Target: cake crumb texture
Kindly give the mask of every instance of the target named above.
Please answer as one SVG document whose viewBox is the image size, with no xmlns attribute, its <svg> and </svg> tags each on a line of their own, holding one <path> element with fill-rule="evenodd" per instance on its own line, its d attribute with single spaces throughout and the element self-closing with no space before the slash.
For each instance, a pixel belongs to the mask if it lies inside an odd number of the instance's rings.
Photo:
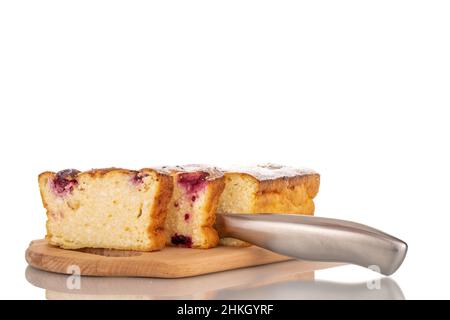
<svg viewBox="0 0 450 320">
<path fill-rule="evenodd" d="M 84 172 L 71 169 L 58 172 L 45 172 L 39 175 L 39 183 L 42 200 L 47 211 L 46 238 L 50 244 L 67 249 L 92 248 L 108 248 L 115 249 L 149 251 L 158 250 L 164 247 L 165 238 L 163 229 L 167 205 L 172 192 L 172 179 L 167 175 L 152 169 L 144 169 L 137 171 L 114 168 L 107 169 L 96 169 Z"/>
</svg>

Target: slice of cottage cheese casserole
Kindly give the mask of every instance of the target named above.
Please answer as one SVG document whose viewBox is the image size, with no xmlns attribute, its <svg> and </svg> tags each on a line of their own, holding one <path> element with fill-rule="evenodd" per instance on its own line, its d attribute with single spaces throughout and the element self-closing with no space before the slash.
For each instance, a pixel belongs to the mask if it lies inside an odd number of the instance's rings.
<svg viewBox="0 0 450 320">
<path fill-rule="evenodd" d="M 46 238 L 50 244 L 69 249 L 88 248 L 108 248 L 115 249 L 149 251 L 158 250 L 164 247 L 165 237 L 163 228 L 167 205 L 170 199 L 173 187 L 172 178 L 168 175 L 153 169 L 144 169 L 137 171 L 114 168 L 108 169 L 96 169 L 84 172 L 71 169 L 58 172 L 43 172 L 38 179 L 43 204 L 47 212 L 47 233 Z"/>
<path fill-rule="evenodd" d="M 223 173 L 215 168 L 202 165 L 187 165 L 185 166 L 163 167 L 159 169 L 165 171 L 172 176 L 174 188 L 172 198 L 168 206 L 168 210 L 165 224 L 166 240 L 166 245 L 193 248 L 202 248 L 204 249 L 214 247 L 218 244 L 219 240 L 218 234 L 214 227 L 216 211 L 219 199 L 224 187 L 224 180 Z"/>
<path fill-rule="evenodd" d="M 225 188 L 220 198 L 217 213 L 244 213 L 248 214 L 265 213 L 274 213 L 297 214 L 313 215 L 315 208 L 313 198 L 317 195 L 320 182 L 320 178 L 319 174 L 309 169 L 303 169 L 271 164 L 248 167 L 240 167 L 230 168 L 225 170 Z M 225 245 L 237 246 L 249 244 L 242 241 L 231 238 L 222 238 L 220 242 Z"/>
</svg>

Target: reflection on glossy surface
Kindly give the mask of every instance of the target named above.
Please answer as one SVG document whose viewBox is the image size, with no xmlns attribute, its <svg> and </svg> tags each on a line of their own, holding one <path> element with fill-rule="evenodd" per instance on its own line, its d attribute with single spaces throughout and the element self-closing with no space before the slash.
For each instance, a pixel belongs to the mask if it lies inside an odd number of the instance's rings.
<svg viewBox="0 0 450 320">
<path fill-rule="evenodd" d="M 298 261 L 288 261 L 267 265 L 228 271 L 194 277 L 178 279 L 134 278 L 93 277 L 81 276 L 80 289 L 69 289 L 67 285 L 69 276 L 41 271 L 30 267 L 26 268 L 26 279 L 35 286 L 46 289 L 46 298 L 51 300 L 60 299 L 404 299 L 401 289 L 391 278 L 372 279 L 371 283 L 379 281 L 379 289 L 369 289 L 366 282 L 358 283 L 343 283 L 324 281 L 314 279 L 314 270 L 338 266 L 334 264 Z"/>
<path fill-rule="evenodd" d="M 217 299 L 278 299 L 313 300 L 404 300 L 404 296 L 399 286 L 390 278 L 386 277 L 371 281 L 369 282 L 379 281 L 379 289 L 369 289 L 366 282 L 354 283 L 345 283 L 317 280 L 298 280 L 269 284 L 261 287 L 253 288 L 229 289 L 223 290 L 214 297 Z"/>
</svg>

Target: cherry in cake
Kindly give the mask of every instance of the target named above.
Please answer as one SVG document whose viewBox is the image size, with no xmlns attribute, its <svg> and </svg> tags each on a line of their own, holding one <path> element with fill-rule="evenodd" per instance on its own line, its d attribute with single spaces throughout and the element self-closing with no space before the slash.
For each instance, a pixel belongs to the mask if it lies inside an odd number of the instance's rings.
<svg viewBox="0 0 450 320">
<path fill-rule="evenodd" d="M 57 172 L 54 178 L 50 180 L 51 185 L 52 189 L 56 194 L 60 195 L 64 195 L 72 192 L 74 187 L 78 184 L 76 177 L 78 175 L 79 171 L 74 169 L 68 169 Z"/>
<path fill-rule="evenodd" d="M 224 187 L 224 181 L 223 174 L 217 169 L 199 165 L 190 165 L 186 166 L 166 167 L 161 168 L 172 176 L 174 186 L 172 198 L 168 206 L 165 226 L 166 240 L 167 245 L 191 248 L 210 248 L 216 246 L 219 240 L 217 232 L 213 227 L 215 220 L 215 212 L 217 208 L 219 197 Z"/>
<path fill-rule="evenodd" d="M 86 247 L 149 251 L 161 249 L 165 243 L 165 235 L 163 230 L 166 208 L 172 194 L 172 177 L 164 173 L 149 169 L 143 169 L 139 171 L 111 168 L 113 169 L 100 169 L 83 172 L 71 169 L 58 172 L 45 172 L 39 175 L 39 185 L 44 206 L 47 211 L 47 239 L 50 244 L 69 249 L 74 249 Z"/>
<path fill-rule="evenodd" d="M 175 235 L 171 236 L 171 244 L 176 246 L 180 245 L 184 247 L 188 247 L 188 248 L 192 247 L 192 238 L 188 236 L 179 235 L 177 234 L 173 234 Z"/>
</svg>

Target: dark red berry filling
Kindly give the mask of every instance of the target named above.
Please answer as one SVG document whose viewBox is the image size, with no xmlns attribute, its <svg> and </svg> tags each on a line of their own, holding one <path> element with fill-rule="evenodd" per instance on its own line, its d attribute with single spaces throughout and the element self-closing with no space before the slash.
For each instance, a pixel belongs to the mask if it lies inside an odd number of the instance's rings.
<svg viewBox="0 0 450 320">
<path fill-rule="evenodd" d="M 171 243 L 175 245 L 182 246 L 190 248 L 192 245 L 192 238 L 188 236 L 181 235 L 175 234 L 175 235 L 171 237 Z"/>
<path fill-rule="evenodd" d="M 184 220 L 186 221 L 189 220 L 190 216 L 189 212 L 188 214 L 187 212 L 184 216 Z"/>
<path fill-rule="evenodd" d="M 138 185 L 143 183 L 143 179 L 148 176 L 148 174 L 144 174 L 140 172 L 138 172 L 134 175 L 133 176 L 131 180 L 133 184 Z"/>
<path fill-rule="evenodd" d="M 195 194 L 194 196 L 191 197 L 191 201 L 194 202 L 195 202 L 196 198 Z"/>
<path fill-rule="evenodd" d="M 209 173 L 205 172 L 188 172 L 186 173 L 181 173 L 178 175 L 177 182 L 189 193 L 194 193 L 201 190 L 205 187 L 206 183 L 206 179 L 209 175 Z"/>
<path fill-rule="evenodd" d="M 52 187 L 55 193 L 59 195 L 64 195 L 73 191 L 73 189 L 78 183 L 76 176 L 78 175 L 79 171 L 74 169 L 65 169 L 67 170 L 63 170 L 56 173 L 55 177 L 52 181 Z"/>
</svg>

